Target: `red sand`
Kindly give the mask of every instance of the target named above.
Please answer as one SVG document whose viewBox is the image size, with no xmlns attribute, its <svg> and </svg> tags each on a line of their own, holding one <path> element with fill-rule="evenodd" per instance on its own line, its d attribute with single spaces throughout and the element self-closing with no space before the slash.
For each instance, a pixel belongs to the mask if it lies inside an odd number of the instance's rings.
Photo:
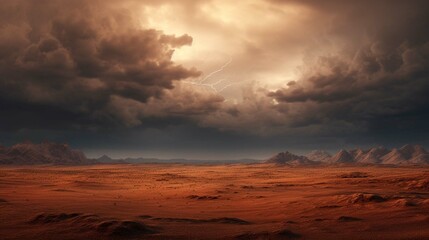
<svg viewBox="0 0 429 240">
<path fill-rule="evenodd" d="M 215 239 L 429 239 L 429 168 L 333 167 L 301 168 L 279 167 L 267 164 L 210 166 L 161 165 L 103 165 L 72 167 L 39 166 L 35 167 L 0 167 L 0 239 Z"/>
</svg>

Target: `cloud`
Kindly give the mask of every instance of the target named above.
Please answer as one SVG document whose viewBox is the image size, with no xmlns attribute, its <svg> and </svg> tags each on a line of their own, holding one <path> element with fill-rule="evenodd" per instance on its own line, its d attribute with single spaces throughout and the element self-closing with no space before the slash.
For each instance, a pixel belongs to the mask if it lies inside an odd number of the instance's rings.
<svg viewBox="0 0 429 240">
<path fill-rule="evenodd" d="M 384 139 L 420 135 L 428 129 L 429 56 L 428 43 L 429 4 L 425 1 L 362 1 L 356 2 L 335 0 L 319 1 L 272 0 L 244 1 L 234 4 L 223 1 L 132 1 L 7 1 L 0 6 L 0 108 L 5 118 L 0 118 L 1 130 L 34 129 L 110 129 L 126 127 L 130 133 L 135 129 L 165 128 L 165 133 L 172 131 L 173 126 L 186 126 L 195 131 L 187 136 L 190 143 L 197 131 L 200 138 L 211 135 L 235 136 L 234 141 L 244 136 L 254 139 L 273 139 L 290 143 L 297 141 L 303 143 L 325 138 L 338 140 L 369 139 L 378 134 Z M 227 84 L 234 83 L 219 94 L 204 86 L 189 83 L 199 77 L 203 78 L 226 63 L 231 58 L 232 62 L 224 69 L 205 81 L 206 85 L 220 81 L 219 89 Z"/>
<path fill-rule="evenodd" d="M 119 8 L 113 9 L 110 1 L 73 1 L 73 3 L 64 1 L 14 1 L 1 5 L 2 20 L 0 24 L 0 100 L 2 104 L 2 112 L 6 115 L 8 124 L 2 126 L 8 129 L 36 126 L 47 127 L 55 120 L 55 125 L 80 125 L 84 126 L 89 123 L 103 125 L 105 121 L 98 116 L 105 116 L 112 111 L 107 108 L 121 99 L 123 108 L 131 108 L 137 103 L 141 104 L 147 102 L 149 98 L 160 98 L 166 90 L 173 88 L 173 81 L 199 76 L 200 72 L 195 69 L 188 69 L 176 64 L 171 60 L 174 49 L 193 44 L 190 35 L 178 36 L 166 35 L 160 30 L 141 28 L 130 10 Z M 24 124 L 25 120 L 21 119 L 15 124 L 13 119 L 32 115 L 32 123 Z M 74 115 L 71 119 L 56 118 L 56 114 Z M 124 116 L 123 123 L 128 126 L 130 114 L 118 114 Z M 9 11 L 15 11 L 15 15 L 5 14 Z M 102 115 L 100 109 L 106 110 Z M 120 2 L 114 2 L 116 7 Z M 38 111 L 41 107 L 45 111 Z M 41 121 L 38 125 L 35 121 Z"/>
<path fill-rule="evenodd" d="M 429 4 L 423 1 L 416 1 L 412 3 L 396 2 L 392 5 L 382 1 L 378 2 L 347 3 L 343 1 L 269 1 L 283 13 L 296 6 L 303 11 L 305 17 L 291 20 L 301 22 L 293 27 L 299 36 L 302 62 L 293 81 L 284 82 L 284 87 L 274 90 L 268 90 L 263 84 L 270 79 L 258 79 L 254 86 L 245 87 L 241 93 L 242 101 L 226 101 L 204 114 L 193 117 L 200 126 L 255 135 L 287 135 L 292 138 L 299 137 L 309 138 L 313 137 L 328 136 L 349 139 L 365 136 L 371 139 L 375 134 L 403 136 L 407 134 L 416 135 L 427 127 L 429 101 L 426 94 L 429 90 L 428 71 L 428 50 L 429 35 L 425 34 L 429 17 L 427 11 Z M 231 67 L 246 66 L 248 62 L 258 62 L 266 59 L 265 53 L 272 57 L 273 65 L 280 66 L 282 59 L 288 59 L 287 51 L 296 46 L 288 40 L 282 46 L 281 41 L 290 37 L 287 29 L 273 33 L 270 28 L 264 31 L 271 34 L 261 34 L 261 29 L 255 27 L 252 41 L 257 48 L 266 50 L 248 52 L 243 56 L 246 60 L 234 58 L 236 65 Z M 310 24 L 304 30 L 297 27 L 304 23 Z M 260 77 L 252 69 L 250 73 Z M 264 68 L 264 63 L 259 67 Z"/>
<path fill-rule="evenodd" d="M 168 124 L 175 124 L 179 125 L 184 122 L 198 124 L 201 119 L 218 111 L 221 107 L 225 99 L 221 96 L 214 93 L 210 93 L 206 91 L 199 91 L 191 86 L 184 84 L 176 84 L 174 88 L 164 92 L 161 98 L 151 98 L 145 103 L 116 95 L 111 96 L 108 103 L 105 108 L 98 112 L 100 118 L 106 119 L 110 119 L 113 124 L 118 125 L 123 124 L 128 127 L 145 126 L 148 122 L 153 125 L 152 121 L 155 120 L 159 122 L 168 122 Z"/>
<path fill-rule="evenodd" d="M 428 2 L 417 1 L 407 4 L 403 3 L 387 4 L 364 2 L 367 10 L 363 19 L 358 13 L 360 4 L 320 4 L 309 1 L 303 1 L 328 15 L 335 16 L 327 31 L 330 42 L 337 43 L 341 47 L 336 50 L 325 54 L 314 55 L 308 54 L 301 69 L 301 75 L 294 83 L 268 94 L 282 105 L 292 108 L 298 107 L 302 108 L 301 121 L 307 124 L 319 124 L 325 122 L 330 123 L 338 121 L 348 123 L 349 127 L 364 132 L 369 136 L 380 133 L 399 136 L 405 132 L 418 135 L 422 129 L 427 129 L 429 99 L 426 94 L 429 90 L 429 36 L 426 30 L 429 17 L 427 10 L 429 6 Z M 361 38 L 355 38 L 356 34 L 361 34 Z M 354 34 L 347 34 L 350 30 Z"/>
</svg>

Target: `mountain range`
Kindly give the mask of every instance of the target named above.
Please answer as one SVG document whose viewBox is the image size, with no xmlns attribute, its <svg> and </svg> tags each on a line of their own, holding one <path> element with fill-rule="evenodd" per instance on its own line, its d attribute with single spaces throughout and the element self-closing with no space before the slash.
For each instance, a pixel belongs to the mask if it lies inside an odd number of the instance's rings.
<svg viewBox="0 0 429 240">
<path fill-rule="evenodd" d="M 79 165 L 90 164 L 96 163 L 96 161 L 87 158 L 81 151 L 72 149 L 67 144 L 63 144 L 47 142 L 43 142 L 39 144 L 35 144 L 30 142 L 24 142 L 8 147 L 0 146 L 0 164 L 28 165 L 41 164 L 75 165 Z"/>
<path fill-rule="evenodd" d="M 328 152 L 319 150 L 311 152 L 305 156 L 295 155 L 289 152 L 281 152 L 266 160 L 265 163 L 271 163 L 293 165 L 325 164 L 373 164 L 396 165 L 425 165 L 429 164 L 429 152 L 424 149 L 421 145 L 412 145 L 408 144 L 400 148 L 387 149 L 383 147 L 376 147 L 365 150 L 361 149 L 345 150 L 341 150 L 332 156 Z"/>
<path fill-rule="evenodd" d="M 22 142 L 14 145 L 10 147 L 0 146 L 0 164 L 28 165 L 39 164 L 80 165 L 100 163 L 111 164 L 138 163 L 176 163 L 199 164 L 220 164 L 243 163 L 259 163 L 262 161 L 251 159 L 227 160 L 205 160 L 173 159 L 141 158 L 135 158 L 113 159 L 105 155 L 97 159 L 88 159 L 83 152 L 71 148 L 67 144 L 63 144 L 48 142 L 43 142 L 39 144 L 35 144 L 30 142 Z M 316 150 L 311 152 L 304 156 L 294 154 L 288 151 L 279 153 L 262 162 L 293 166 L 304 165 L 337 164 L 353 164 L 366 165 L 371 164 L 394 165 L 429 165 L 429 152 L 419 145 L 408 145 L 399 148 L 388 149 L 383 147 L 376 147 L 364 150 L 359 148 L 350 150 L 341 150 L 334 155 L 322 150 Z"/>
</svg>

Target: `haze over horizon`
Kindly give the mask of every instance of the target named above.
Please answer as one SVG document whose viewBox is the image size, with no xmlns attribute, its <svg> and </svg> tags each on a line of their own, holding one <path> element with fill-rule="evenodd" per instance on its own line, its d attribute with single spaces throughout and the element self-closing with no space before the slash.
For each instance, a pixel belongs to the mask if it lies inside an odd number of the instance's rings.
<svg viewBox="0 0 429 240">
<path fill-rule="evenodd" d="M 1 2 L 0 16 L 0 145 L 10 145 L 26 140 L 64 142 L 82 150 L 91 158 L 105 154 L 115 158 L 134 157 L 209 159 L 237 159 L 244 158 L 263 159 L 275 153 L 287 150 L 301 155 L 317 148 L 335 153 L 338 149 L 367 148 L 381 145 L 389 148 L 418 143 L 429 149 L 429 2 L 422 0 L 401 1 L 279 0 L 249 0 L 237 2 L 214 0 L 159 1 L 149 0 L 33 1 L 18 0 Z"/>
</svg>

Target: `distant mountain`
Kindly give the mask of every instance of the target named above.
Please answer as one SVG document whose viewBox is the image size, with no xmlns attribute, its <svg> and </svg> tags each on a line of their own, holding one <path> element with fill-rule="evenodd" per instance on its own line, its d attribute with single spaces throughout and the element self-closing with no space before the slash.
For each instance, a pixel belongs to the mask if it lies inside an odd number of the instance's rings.
<svg viewBox="0 0 429 240">
<path fill-rule="evenodd" d="M 395 148 L 393 149 L 385 155 L 380 158 L 382 163 L 385 164 L 402 164 L 406 163 L 407 160 L 403 154 L 399 149 Z"/>
<path fill-rule="evenodd" d="M 306 156 L 309 160 L 323 162 L 329 162 L 332 156 L 328 152 L 321 150 L 314 150 L 306 155 Z"/>
<path fill-rule="evenodd" d="M 341 153 L 342 157 L 349 163 L 372 164 L 378 164 L 401 165 L 414 165 L 429 164 L 429 154 L 422 146 L 418 145 L 409 145 L 409 144 L 399 148 L 394 148 L 390 150 L 382 147 L 378 147 L 365 150 L 358 149 L 347 151 L 343 150 L 335 156 Z M 335 162 L 336 158 L 331 161 Z M 347 156 L 347 152 L 351 157 Z"/>
<path fill-rule="evenodd" d="M 357 159 L 363 158 L 366 152 L 366 150 L 363 150 L 359 148 L 358 149 L 354 149 L 347 152 L 352 156 L 352 158 L 356 160 Z"/>
<path fill-rule="evenodd" d="M 412 164 L 429 164 L 429 154 L 422 146 L 418 145 L 405 145 L 399 149 L 395 148 L 385 155 L 381 157 L 383 165 L 384 164 L 393 164 L 397 165 Z"/>
<path fill-rule="evenodd" d="M 81 151 L 72 149 L 66 144 L 61 144 L 48 142 L 44 142 L 40 144 L 34 144 L 30 142 L 25 142 L 14 145 L 10 147 L 0 147 L 0 164 L 28 165 L 37 164 L 51 164 L 70 165 L 74 165 L 89 164 L 96 163 L 96 161 L 87 159 L 85 155 Z"/>
<path fill-rule="evenodd" d="M 397 165 L 429 165 L 429 153 L 421 145 L 409 145 L 409 144 L 399 148 L 394 148 L 390 150 L 383 147 L 376 147 L 365 150 L 362 149 L 342 150 L 332 156 L 328 153 L 324 151 L 318 150 L 313 151 L 305 156 L 307 157 L 295 155 L 289 152 L 285 152 L 279 153 L 265 161 L 266 163 L 289 164 L 308 164 L 312 162 L 328 164 L 374 164 Z"/>
<path fill-rule="evenodd" d="M 429 163 L 429 153 L 420 145 L 404 145 L 400 150 L 404 156 L 408 161 L 410 163 L 414 164 L 418 164 Z"/>
<path fill-rule="evenodd" d="M 317 162 L 309 160 L 308 157 L 295 155 L 287 151 L 285 152 L 281 152 L 273 156 L 265 161 L 265 163 L 269 163 L 293 165 L 309 165 L 314 164 Z"/>
<path fill-rule="evenodd" d="M 115 160 L 106 155 L 102 155 L 101 157 L 97 158 L 97 161 L 102 162 L 108 162 L 115 161 Z"/>
<path fill-rule="evenodd" d="M 104 155 L 100 157 L 95 160 L 100 163 L 117 164 L 128 163 L 124 161 L 125 160 L 119 159 L 113 159 L 106 155 Z"/>
<path fill-rule="evenodd" d="M 413 145 L 407 144 L 400 148 L 401 153 L 403 154 L 406 159 L 412 159 L 422 155 L 428 154 L 428 152 L 420 145 Z"/>
<path fill-rule="evenodd" d="M 374 147 L 376 148 L 372 148 L 367 151 L 363 152 L 360 156 L 355 157 L 355 160 L 360 163 L 375 164 L 380 164 L 382 161 L 382 157 L 389 153 L 389 150 L 385 149 L 387 148 L 379 147 Z"/>
<path fill-rule="evenodd" d="M 330 162 L 333 163 L 351 163 L 355 162 L 353 157 L 352 154 L 345 150 L 341 150 L 331 158 Z"/>
</svg>

